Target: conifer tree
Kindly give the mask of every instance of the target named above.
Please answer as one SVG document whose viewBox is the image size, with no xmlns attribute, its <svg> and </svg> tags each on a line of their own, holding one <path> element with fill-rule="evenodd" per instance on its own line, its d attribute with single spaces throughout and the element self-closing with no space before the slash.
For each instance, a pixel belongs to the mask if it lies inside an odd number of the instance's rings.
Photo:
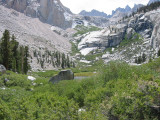
<svg viewBox="0 0 160 120">
<path fill-rule="evenodd" d="M 66 63 L 68 68 L 72 67 L 70 65 L 70 63 L 69 56 L 67 54 L 67 63 Z"/>
<path fill-rule="evenodd" d="M 14 35 L 12 35 L 11 42 L 10 41 L 11 53 L 11 57 L 12 59 L 11 63 L 12 63 L 11 67 L 14 72 L 16 72 L 18 67 L 18 49 L 19 43 L 14 39 L 16 39 Z"/>
<path fill-rule="evenodd" d="M 61 66 L 64 70 L 65 66 L 65 54 L 63 52 L 62 57 L 62 61 Z"/>
<path fill-rule="evenodd" d="M 27 46 L 25 46 L 24 51 L 24 59 L 23 68 L 24 66 L 23 70 L 25 74 L 27 74 L 27 70 L 28 71 L 30 67 L 28 63 L 29 51 Z"/>
<path fill-rule="evenodd" d="M 2 62 L 1 60 L 2 64 L 7 68 L 5 69 L 9 69 L 10 59 L 11 59 L 10 56 L 11 53 L 10 48 L 10 42 L 9 44 L 10 40 L 10 34 L 8 30 L 4 30 L 6 31 L 3 33 L 3 35 L 1 43 L 1 48 L 0 53 L 1 51 Z"/>
<path fill-rule="evenodd" d="M 25 48 L 22 46 L 19 47 L 19 43 L 14 39 L 16 39 L 14 35 L 13 34 L 11 38 L 10 39 L 10 34 L 8 30 L 5 30 L 3 34 L 3 36 L 1 40 L 0 47 L 0 63 L 4 65 L 5 66 L 7 70 L 11 70 L 15 72 L 23 73 L 27 73 L 28 69 L 29 69 L 28 58 L 29 56 L 28 47 L 25 47 Z"/>
</svg>

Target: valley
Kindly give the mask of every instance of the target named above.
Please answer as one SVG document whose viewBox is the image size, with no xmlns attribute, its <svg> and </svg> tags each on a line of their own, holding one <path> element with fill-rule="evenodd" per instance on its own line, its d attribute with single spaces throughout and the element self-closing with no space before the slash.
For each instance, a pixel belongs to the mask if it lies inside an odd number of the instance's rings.
<svg viewBox="0 0 160 120">
<path fill-rule="evenodd" d="M 83 10 L 78 14 L 71 13 L 71 10 L 63 5 L 60 0 L 0 0 L 0 120 L 159 120 L 160 118 L 160 54 L 160 0 L 150 0 L 147 5 L 140 4 L 136 4 L 132 7 L 127 5 L 124 9 L 120 7 L 112 11 L 112 15 L 94 9 L 90 11 Z M 55 78 L 55 82 L 50 79 Z"/>
</svg>

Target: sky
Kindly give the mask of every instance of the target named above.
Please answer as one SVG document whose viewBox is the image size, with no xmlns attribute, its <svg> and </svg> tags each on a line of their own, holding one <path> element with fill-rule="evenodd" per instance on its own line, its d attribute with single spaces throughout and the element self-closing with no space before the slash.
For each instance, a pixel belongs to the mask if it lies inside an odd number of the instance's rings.
<svg viewBox="0 0 160 120">
<path fill-rule="evenodd" d="M 135 3 L 136 4 L 142 4 L 146 5 L 149 1 L 150 0 L 60 0 L 64 6 L 68 7 L 73 13 L 77 14 L 81 11 L 83 10 L 90 11 L 94 9 L 98 10 L 99 11 L 104 12 L 108 14 L 111 14 L 112 12 L 112 10 L 114 10 L 119 7 L 125 8 L 126 5 L 130 5 L 128 6 L 133 7 Z"/>
</svg>

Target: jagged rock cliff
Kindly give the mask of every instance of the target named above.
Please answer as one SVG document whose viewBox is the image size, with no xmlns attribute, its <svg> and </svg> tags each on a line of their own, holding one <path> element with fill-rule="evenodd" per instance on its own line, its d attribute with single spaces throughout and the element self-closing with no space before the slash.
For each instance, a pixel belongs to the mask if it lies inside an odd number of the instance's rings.
<svg viewBox="0 0 160 120">
<path fill-rule="evenodd" d="M 70 10 L 61 4 L 60 0 L 0 0 L 0 3 L 4 5 L 9 8 L 15 9 L 16 11 L 21 12 L 27 15 L 28 16 L 34 17 L 38 17 L 41 21 L 48 23 L 52 25 L 57 26 L 61 28 L 65 29 L 72 26 L 71 18 L 71 14 L 72 14 Z"/>
<path fill-rule="evenodd" d="M 69 10 L 70 9 L 65 8 L 60 1 L 61 0 L 40 0 L 40 9 L 39 7 L 40 18 L 41 20 L 50 24 L 52 24 L 58 26 L 62 28 L 66 28 L 71 27 L 72 23 L 70 18 L 70 20 L 66 20 L 68 16 L 69 17 L 71 13 Z"/>
</svg>

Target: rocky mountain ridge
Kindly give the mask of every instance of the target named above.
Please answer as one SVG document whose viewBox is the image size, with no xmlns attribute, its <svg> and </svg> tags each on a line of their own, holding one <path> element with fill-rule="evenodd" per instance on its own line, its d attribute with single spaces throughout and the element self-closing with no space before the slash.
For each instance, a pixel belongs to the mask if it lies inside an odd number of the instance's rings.
<svg viewBox="0 0 160 120">
<path fill-rule="evenodd" d="M 93 9 L 92 11 L 88 12 L 84 10 L 79 13 L 79 15 L 88 16 L 96 16 L 108 18 L 108 15 L 107 14 L 103 12 L 98 12 L 100 11 L 96 10 Z"/>
<path fill-rule="evenodd" d="M 141 4 L 135 4 L 133 8 L 132 8 L 129 6 L 128 5 L 124 8 L 120 8 L 120 7 L 114 10 L 113 10 L 111 15 L 107 15 L 106 13 L 98 11 L 99 10 L 93 10 L 89 12 L 88 12 L 84 10 L 79 13 L 80 15 L 87 16 L 96 16 L 108 18 L 111 18 L 117 14 L 121 15 L 119 14 L 124 15 L 122 17 L 126 15 L 128 15 L 132 13 L 132 12 L 136 12 L 138 8 L 143 7 L 141 6 L 145 6 Z"/>
<path fill-rule="evenodd" d="M 78 44 L 78 50 L 79 48 L 81 54 L 85 56 L 89 54 L 95 54 L 104 52 L 103 56 L 102 57 L 107 63 L 111 60 L 123 60 L 132 64 L 134 63 L 136 58 L 137 58 L 143 54 L 145 54 L 147 59 L 153 58 L 157 56 L 157 53 L 160 48 L 160 43 L 159 39 L 160 35 L 160 25 L 159 21 L 160 17 L 160 9 L 158 9 L 145 13 L 141 13 L 126 19 L 125 20 L 113 25 L 109 25 L 109 26 L 99 31 L 91 32 L 75 38 L 75 41 L 80 41 Z M 111 48 L 111 50 L 106 52 L 106 48 Z"/>
</svg>

